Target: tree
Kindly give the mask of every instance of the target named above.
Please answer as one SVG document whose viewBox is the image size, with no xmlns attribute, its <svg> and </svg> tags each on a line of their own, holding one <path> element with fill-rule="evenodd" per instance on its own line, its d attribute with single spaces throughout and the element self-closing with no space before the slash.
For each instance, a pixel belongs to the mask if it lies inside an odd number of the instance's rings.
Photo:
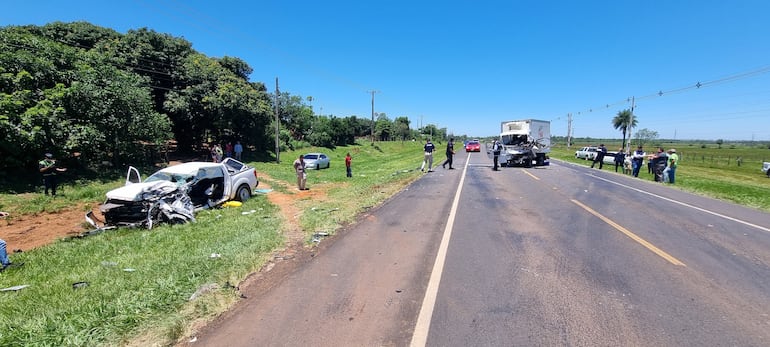
<svg viewBox="0 0 770 347">
<path fill-rule="evenodd" d="M 403 116 L 401 117 L 397 117 L 394 121 L 394 131 L 395 135 L 403 141 L 411 138 L 410 121 L 408 117 Z"/>
<path fill-rule="evenodd" d="M 653 131 L 646 128 L 640 130 L 635 133 L 635 137 L 637 141 L 637 145 L 639 146 L 643 146 L 648 142 L 652 141 L 658 138 L 658 133 L 657 131 Z"/>
<path fill-rule="evenodd" d="M 385 113 L 378 113 L 376 118 L 375 127 L 375 136 L 381 141 L 386 141 L 390 140 L 393 132 L 393 122 L 389 119 Z"/>
<path fill-rule="evenodd" d="M 623 138 L 622 144 L 623 144 L 625 148 L 626 140 L 626 135 L 629 130 L 637 125 L 637 120 L 629 109 L 624 109 L 626 110 L 619 111 L 612 121 L 613 126 L 616 130 L 618 129 L 622 132 Z"/>
<path fill-rule="evenodd" d="M 244 80 L 248 80 L 249 75 L 254 71 L 246 62 L 239 58 L 226 56 L 220 59 L 219 58 L 219 63 L 226 69 L 234 73 L 235 75 Z"/>
<path fill-rule="evenodd" d="M 724 143 L 723 139 L 718 139 L 714 142 L 718 145 L 718 148 L 720 148 L 720 150 L 723 143 Z"/>
<path fill-rule="evenodd" d="M 62 139 L 67 139 L 58 146 L 70 152 L 79 152 L 83 158 L 98 161 L 110 159 L 116 167 L 128 163 L 143 163 L 147 160 L 142 156 L 144 143 L 159 145 L 171 138 L 171 123 L 167 116 L 156 112 L 153 106 L 150 89 L 146 85 L 146 79 L 128 71 L 120 70 L 110 64 L 94 64 L 92 68 L 88 67 L 80 71 L 78 79 L 68 90 L 62 102 L 63 114 L 56 123 L 60 129 L 50 129 L 51 134 L 61 133 Z"/>
</svg>

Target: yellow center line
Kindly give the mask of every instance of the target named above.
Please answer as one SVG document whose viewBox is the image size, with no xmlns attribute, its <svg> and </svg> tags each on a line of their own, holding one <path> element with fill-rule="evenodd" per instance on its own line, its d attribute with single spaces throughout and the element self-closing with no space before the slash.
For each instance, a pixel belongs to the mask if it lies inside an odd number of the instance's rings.
<svg viewBox="0 0 770 347">
<path fill-rule="evenodd" d="M 577 200 L 571 199 L 571 201 L 618 230 L 656 254 L 665 259 L 674 265 L 681 266 L 687 266 L 677 259 L 656 247 L 613 221 L 605 217 Z"/>
<path fill-rule="evenodd" d="M 534 179 L 539 180 L 541 179 L 538 177 L 526 170 L 523 170 L 524 172 L 525 173 Z"/>
</svg>

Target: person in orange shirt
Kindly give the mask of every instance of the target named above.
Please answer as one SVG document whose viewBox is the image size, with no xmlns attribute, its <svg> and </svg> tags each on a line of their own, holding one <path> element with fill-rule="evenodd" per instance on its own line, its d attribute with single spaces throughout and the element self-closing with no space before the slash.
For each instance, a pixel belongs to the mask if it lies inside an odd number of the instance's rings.
<svg viewBox="0 0 770 347">
<path fill-rule="evenodd" d="M 352 177 L 351 163 L 352 159 L 349 153 L 347 153 L 345 158 L 346 172 L 347 177 Z"/>
</svg>

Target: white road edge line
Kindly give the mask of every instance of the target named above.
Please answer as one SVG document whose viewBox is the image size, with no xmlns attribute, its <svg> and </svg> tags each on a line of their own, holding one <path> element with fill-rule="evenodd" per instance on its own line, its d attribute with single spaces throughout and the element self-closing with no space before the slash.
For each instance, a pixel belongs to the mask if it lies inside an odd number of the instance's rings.
<svg viewBox="0 0 770 347">
<path fill-rule="evenodd" d="M 463 185 L 470 159 L 470 154 L 464 166 L 460 182 L 453 201 L 441 242 L 434 264 L 426 291 L 416 324 L 410 345 L 412 347 L 422 347 L 426 345 L 431 321 L 437 297 L 438 290 L 443 271 L 450 239 Z"/>
<path fill-rule="evenodd" d="M 642 190 L 625 185 L 611 180 L 600 177 L 590 173 L 586 173 L 586 174 L 609 183 L 613 184 L 648 195 L 677 204 L 690 208 L 738 223 L 768 232 L 770 232 L 770 228 L 765 227 L 735 218 L 728 216 L 692 205 L 676 200 L 664 197 Z"/>
</svg>

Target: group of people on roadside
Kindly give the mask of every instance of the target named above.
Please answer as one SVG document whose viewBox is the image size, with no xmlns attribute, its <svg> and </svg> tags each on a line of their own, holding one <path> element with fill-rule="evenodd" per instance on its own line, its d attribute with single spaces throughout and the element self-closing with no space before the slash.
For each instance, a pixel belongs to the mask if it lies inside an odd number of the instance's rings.
<svg viewBox="0 0 770 347">
<path fill-rule="evenodd" d="M 621 167 L 624 173 L 628 173 L 637 178 L 646 158 L 648 162 L 648 173 L 653 174 L 654 181 L 673 184 L 675 183 L 676 171 L 679 161 L 679 157 L 675 149 L 664 150 L 662 147 L 658 147 L 656 153 L 648 155 L 644 151 L 642 146 L 638 146 L 636 150 L 629 155 L 620 148 L 614 157 L 615 173 Z M 597 154 L 591 166 L 593 168 L 598 162 L 600 170 L 607 151 L 605 145 L 601 143 L 597 150 Z"/>
<path fill-rule="evenodd" d="M 663 147 L 658 147 L 656 153 L 648 155 L 645 153 L 642 146 L 638 146 L 636 150 L 632 154 L 631 160 L 632 162 L 632 175 L 637 178 L 646 158 L 648 162 L 648 173 L 653 174 L 654 181 L 658 182 L 675 184 L 676 171 L 679 161 L 679 157 L 674 148 L 665 151 Z"/>
<path fill-rule="evenodd" d="M 217 143 L 210 145 L 210 153 L 212 161 L 216 163 L 222 162 L 223 158 L 234 158 L 237 160 L 242 160 L 243 146 L 238 140 L 234 146 L 231 141 L 227 143 L 223 146 Z"/>
</svg>

